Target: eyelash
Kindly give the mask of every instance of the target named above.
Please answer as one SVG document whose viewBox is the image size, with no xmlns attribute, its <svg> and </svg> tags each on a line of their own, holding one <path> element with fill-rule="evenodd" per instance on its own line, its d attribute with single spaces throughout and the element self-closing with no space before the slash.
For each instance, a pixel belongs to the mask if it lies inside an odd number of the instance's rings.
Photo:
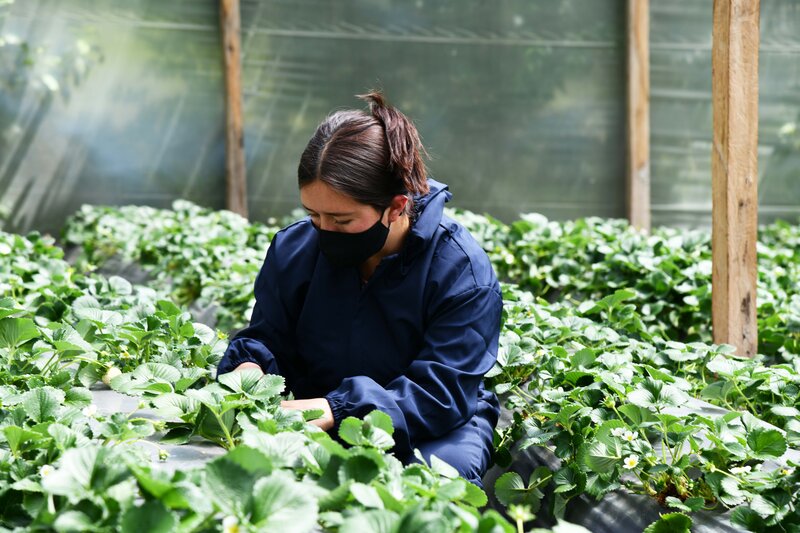
<svg viewBox="0 0 800 533">
<path fill-rule="evenodd" d="M 348 224 L 353 221 L 349 219 L 347 220 L 338 220 L 340 221 L 335 220 L 333 221 L 335 225 L 343 226 Z M 314 220 L 319 220 L 320 215 L 315 213 L 313 214 L 309 214 L 310 217 Z"/>
</svg>

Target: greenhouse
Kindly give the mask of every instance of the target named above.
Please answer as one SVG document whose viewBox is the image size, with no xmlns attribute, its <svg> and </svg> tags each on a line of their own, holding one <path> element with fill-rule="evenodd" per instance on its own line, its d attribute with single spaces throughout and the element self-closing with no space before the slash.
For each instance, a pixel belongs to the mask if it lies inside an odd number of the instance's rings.
<svg viewBox="0 0 800 533">
<path fill-rule="evenodd" d="M 414 0 L 0 0 L 0 532 L 442 532 L 521 533 L 800 532 L 800 2 L 794 0 L 506 0 L 498 2 Z"/>
</svg>

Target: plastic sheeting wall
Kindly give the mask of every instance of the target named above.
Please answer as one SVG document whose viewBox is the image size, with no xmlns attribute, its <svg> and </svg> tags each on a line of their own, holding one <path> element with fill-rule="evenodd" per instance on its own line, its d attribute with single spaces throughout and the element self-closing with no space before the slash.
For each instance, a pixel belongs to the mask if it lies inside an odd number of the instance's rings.
<svg viewBox="0 0 800 533">
<path fill-rule="evenodd" d="M 554 218 L 624 215 L 625 0 L 415 0 L 241 0 L 245 139 L 251 214 L 257 219 L 283 214 L 298 206 L 295 165 L 315 126 L 333 109 L 362 106 L 352 95 L 380 85 L 391 101 L 415 120 L 431 153 L 431 175 L 452 185 L 456 205 L 512 220 L 519 211 L 538 211 Z M 65 217 L 84 203 L 140 203 L 165 206 L 180 196 L 214 208 L 224 206 L 223 92 L 217 0 L 0 0 L 0 205 L 10 213 L 7 229 L 58 231 Z M 711 0 L 651 1 L 652 157 L 654 222 L 707 224 L 710 217 L 710 86 Z M 797 214 L 800 141 L 791 124 L 798 122 L 800 71 L 800 2 L 793 0 L 762 1 L 761 112 L 761 183 L 762 219 L 778 215 L 792 218 Z"/>
<path fill-rule="evenodd" d="M 84 203 L 169 205 L 174 198 L 183 197 L 214 207 L 224 207 L 224 100 L 217 4 L 211 1 L 112 0 L 19 0 L 1 7 L 0 35 L 5 39 L 0 53 L 0 202 L 10 213 L 7 229 L 22 231 L 34 228 L 54 232 L 59 230 L 67 216 Z"/>
<path fill-rule="evenodd" d="M 651 1 L 651 133 L 652 207 L 654 224 L 709 226 L 711 219 L 711 141 L 712 123 L 711 86 L 712 0 L 670 0 L 665 2 Z M 759 197 L 760 221 L 767 222 L 779 217 L 796 222 L 800 211 L 800 66 L 800 0 L 769 0 L 761 2 L 761 37 L 759 73 Z"/>
<path fill-rule="evenodd" d="M 242 30 L 245 142 L 251 210 L 255 219 L 297 208 L 296 167 L 299 156 L 318 123 L 333 109 L 363 106 L 353 95 L 380 85 L 393 103 L 415 120 L 432 155 L 432 176 L 451 184 L 459 206 L 493 213 L 509 220 L 519 212 L 536 210 L 562 219 L 587 214 L 622 216 L 623 160 L 624 0 L 495 1 L 242 0 Z M 3 78 L 9 69 L 19 79 L 0 96 L 0 201 L 11 210 L 10 228 L 58 230 L 65 216 L 84 202 L 168 204 L 173 197 L 184 197 L 214 207 L 223 206 L 223 104 L 217 2 L 193 0 L 19 0 L 2 9 L 1 35 L 14 35 L 63 59 L 59 68 L 49 69 L 40 57 L 29 68 L 14 63 L 19 46 L 3 47 Z M 50 91 L 41 77 L 52 69 L 60 89 Z M 82 65 L 80 77 L 69 74 L 75 63 Z"/>
</svg>

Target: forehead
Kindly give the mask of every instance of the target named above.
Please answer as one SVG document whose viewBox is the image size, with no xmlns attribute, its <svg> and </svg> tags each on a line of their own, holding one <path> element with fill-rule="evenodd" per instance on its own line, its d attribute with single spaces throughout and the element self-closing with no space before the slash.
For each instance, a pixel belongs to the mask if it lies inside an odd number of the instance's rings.
<svg viewBox="0 0 800 533">
<path fill-rule="evenodd" d="M 315 181 L 301 188 L 300 193 L 301 201 L 304 207 L 318 213 L 325 214 L 334 214 L 359 213 L 370 209 L 370 206 L 359 202 L 348 196 L 337 191 L 320 180 Z"/>
</svg>

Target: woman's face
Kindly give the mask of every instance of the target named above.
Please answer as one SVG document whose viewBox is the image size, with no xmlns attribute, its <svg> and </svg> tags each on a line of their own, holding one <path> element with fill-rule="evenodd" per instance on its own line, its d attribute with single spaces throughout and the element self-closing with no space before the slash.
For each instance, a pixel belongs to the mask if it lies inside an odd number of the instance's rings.
<svg viewBox="0 0 800 533">
<path fill-rule="evenodd" d="M 300 193 L 301 201 L 303 206 L 310 216 L 313 224 L 318 228 L 324 230 L 351 233 L 363 232 L 373 226 L 382 215 L 374 207 L 359 202 L 341 193 L 319 180 L 315 181 L 301 188 Z M 387 226 L 389 221 L 382 222 Z"/>
</svg>

